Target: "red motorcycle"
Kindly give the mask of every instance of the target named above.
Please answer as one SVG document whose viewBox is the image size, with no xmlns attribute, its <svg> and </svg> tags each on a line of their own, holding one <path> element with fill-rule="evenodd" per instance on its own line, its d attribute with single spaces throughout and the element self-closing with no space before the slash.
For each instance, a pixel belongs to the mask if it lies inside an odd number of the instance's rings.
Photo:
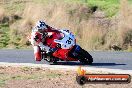
<svg viewBox="0 0 132 88">
<path fill-rule="evenodd" d="M 42 59 L 43 59 L 51 64 L 56 63 L 58 63 L 56 62 L 60 60 L 63 61 L 80 61 L 81 63 L 88 64 L 92 64 L 93 60 L 92 56 L 85 50 L 80 47 L 80 46 L 76 44 L 76 40 L 74 35 L 70 32 L 68 31 L 70 30 L 57 30 L 59 31 L 55 31 L 45 32 L 47 33 L 43 35 L 47 35 L 50 37 L 46 37 L 44 44 L 47 45 L 52 48 L 57 49 L 52 53 L 46 53 L 46 51 L 41 50 L 42 54 Z"/>
</svg>

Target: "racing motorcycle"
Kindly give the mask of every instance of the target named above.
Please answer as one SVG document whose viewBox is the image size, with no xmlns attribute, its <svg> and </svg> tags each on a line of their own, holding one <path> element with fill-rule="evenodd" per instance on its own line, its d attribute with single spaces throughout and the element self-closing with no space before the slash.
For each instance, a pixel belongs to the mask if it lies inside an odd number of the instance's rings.
<svg viewBox="0 0 132 88">
<path fill-rule="evenodd" d="M 57 61 L 79 61 L 84 64 L 92 64 L 93 60 L 92 56 L 85 50 L 80 47 L 80 46 L 76 44 L 76 40 L 74 35 L 68 30 L 59 30 L 57 31 L 53 31 L 47 32 L 44 34 L 42 34 L 47 36 L 47 35 L 50 37 L 46 37 L 45 40 L 44 44 L 52 48 L 57 49 L 53 52 L 51 52 L 47 53 L 47 51 L 41 50 L 42 60 L 43 59 L 49 63 L 52 64 L 57 63 Z M 41 47 L 39 48 L 41 49 Z"/>
</svg>

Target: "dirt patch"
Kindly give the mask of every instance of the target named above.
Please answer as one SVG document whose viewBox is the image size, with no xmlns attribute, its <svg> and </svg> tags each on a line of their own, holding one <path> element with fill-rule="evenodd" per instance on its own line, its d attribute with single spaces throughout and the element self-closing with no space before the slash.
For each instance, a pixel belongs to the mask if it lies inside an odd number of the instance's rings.
<svg viewBox="0 0 132 88">
<path fill-rule="evenodd" d="M 44 69 L 38 68 L 22 67 L 0 67 L 0 88 L 105 88 L 107 87 L 112 88 L 110 87 L 117 88 L 115 87 L 122 88 L 132 88 L 132 83 L 128 84 L 108 84 L 110 85 L 102 84 L 87 84 L 83 86 L 78 85 L 75 79 L 76 79 L 76 72 L 66 71 L 51 70 L 43 68 Z"/>
</svg>

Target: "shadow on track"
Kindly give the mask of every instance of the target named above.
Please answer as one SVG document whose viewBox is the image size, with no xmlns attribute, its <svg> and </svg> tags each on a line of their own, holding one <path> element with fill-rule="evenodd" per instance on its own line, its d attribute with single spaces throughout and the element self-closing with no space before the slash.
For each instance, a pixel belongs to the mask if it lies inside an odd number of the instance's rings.
<svg viewBox="0 0 132 88">
<path fill-rule="evenodd" d="M 127 64 L 122 64 L 110 63 L 93 63 L 92 66 L 112 66 L 121 65 L 125 65 Z"/>
<path fill-rule="evenodd" d="M 79 62 L 58 62 L 55 64 L 51 64 L 54 65 L 66 65 L 75 66 L 82 65 L 87 66 L 87 64 L 83 64 Z M 123 64 L 111 63 L 94 63 L 91 65 L 88 66 L 114 66 L 121 65 L 125 65 L 127 64 Z"/>
</svg>

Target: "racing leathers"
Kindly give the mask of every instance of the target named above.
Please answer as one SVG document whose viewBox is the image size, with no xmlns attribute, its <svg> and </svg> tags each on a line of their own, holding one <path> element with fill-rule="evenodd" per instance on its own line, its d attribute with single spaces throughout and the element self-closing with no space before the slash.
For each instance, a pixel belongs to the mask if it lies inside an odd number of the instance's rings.
<svg viewBox="0 0 132 88">
<path fill-rule="evenodd" d="M 51 36 L 53 34 L 51 34 L 47 32 L 56 31 L 56 32 L 58 31 L 53 28 L 49 26 L 47 26 L 47 29 L 41 33 L 37 31 L 36 32 L 33 28 L 32 30 L 31 37 L 29 40 L 30 40 L 33 47 L 34 51 L 35 60 L 37 61 L 41 61 L 42 60 L 41 51 L 42 50 L 47 52 L 45 53 L 48 53 L 52 51 L 52 52 L 56 49 L 53 49 L 48 46 L 44 44 L 46 38 Z"/>
</svg>

